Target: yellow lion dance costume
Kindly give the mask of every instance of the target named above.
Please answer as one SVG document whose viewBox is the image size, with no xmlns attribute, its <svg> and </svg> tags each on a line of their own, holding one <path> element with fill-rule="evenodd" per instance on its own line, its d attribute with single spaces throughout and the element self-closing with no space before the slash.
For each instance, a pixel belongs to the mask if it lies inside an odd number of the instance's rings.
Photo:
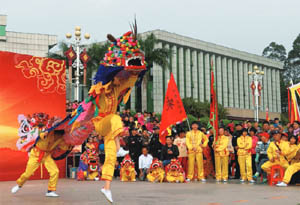
<svg viewBox="0 0 300 205">
<path fill-rule="evenodd" d="M 167 175 L 166 173 L 166 178 L 167 182 L 174 183 L 174 182 L 179 183 L 183 183 L 185 180 L 185 174 L 183 169 L 180 163 L 177 159 L 172 159 L 169 165 L 167 165 L 166 169 Z"/>
<path fill-rule="evenodd" d="M 165 172 L 162 165 L 162 162 L 160 161 L 156 158 L 154 158 L 152 163 L 149 169 L 149 174 L 148 172 L 147 178 L 149 182 L 160 182 L 160 183 L 164 181 L 165 176 Z"/>
<path fill-rule="evenodd" d="M 136 175 L 134 163 L 131 159 L 129 155 L 126 155 L 121 164 L 120 175 L 120 180 L 123 182 L 132 182 L 136 181 Z"/>
</svg>

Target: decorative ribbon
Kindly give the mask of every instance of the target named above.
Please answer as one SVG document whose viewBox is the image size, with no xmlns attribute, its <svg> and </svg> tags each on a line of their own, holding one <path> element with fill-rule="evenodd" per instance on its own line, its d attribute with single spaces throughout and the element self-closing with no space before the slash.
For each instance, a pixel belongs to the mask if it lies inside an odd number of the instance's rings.
<svg viewBox="0 0 300 205">
<path fill-rule="evenodd" d="M 84 113 L 84 110 L 80 104 L 78 108 L 77 109 L 77 113 L 76 111 L 77 115 L 76 113 L 75 117 L 72 118 L 68 124 L 69 125 L 73 124 L 75 121 L 79 116 L 83 111 Z"/>
</svg>

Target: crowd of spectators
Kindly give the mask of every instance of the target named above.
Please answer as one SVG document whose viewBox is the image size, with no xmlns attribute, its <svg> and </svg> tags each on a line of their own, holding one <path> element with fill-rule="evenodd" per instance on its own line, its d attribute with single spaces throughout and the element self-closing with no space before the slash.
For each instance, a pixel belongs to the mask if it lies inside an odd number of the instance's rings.
<svg viewBox="0 0 300 205">
<path fill-rule="evenodd" d="M 124 154 L 118 154 L 118 156 L 115 173 L 115 177 L 119 177 L 120 164 L 125 154 L 129 153 L 132 160 L 135 164 L 135 168 L 137 175 L 142 180 L 146 179 L 147 172 L 153 159 L 156 158 L 162 161 L 164 166 L 168 165 L 171 159 L 176 158 L 179 160 L 185 172 L 188 173 L 188 149 L 186 143 L 186 134 L 188 130 L 185 130 L 183 126 L 179 124 L 172 128 L 166 140 L 166 145 L 161 144 L 159 138 L 159 130 L 160 122 L 155 113 L 143 112 L 139 112 L 134 114 L 128 109 L 117 113 L 121 116 L 126 131 L 124 135 L 120 137 L 120 142 L 121 150 Z M 251 154 L 251 167 L 253 175 L 253 180 L 262 175 L 265 183 L 266 181 L 266 174 L 261 168 L 263 164 L 269 160 L 267 152 L 270 142 L 274 141 L 274 134 L 280 134 L 281 139 L 297 145 L 300 137 L 300 133 L 299 122 L 295 121 L 293 124 L 281 125 L 277 117 L 271 122 L 265 121 L 261 123 L 248 121 L 237 123 L 231 122 L 225 126 L 220 122 L 221 127 L 224 131 L 224 136 L 228 137 L 228 145 L 226 150 L 229 154 L 228 165 L 229 179 L 241 179 L 241 173 L 239 165 L 239 146 L 238 142 L 240 137 L 244 135 L 250 137 L 252 141 L 252 145 L 249 151 Z M 203 126 L 197 121 L 199 130 L 207 136 L 209 146 L 203 147 L 203 166 L 205 178 L 215 178 L 215 139 L 212 129 L 207 129 L 206 126 Z M 94 132 L 89 139 L 89 143 L 94 143 L 99 152 L 100 164 L 103 164 L 105 157 L 103 136 L 97 136 Z M 75 101 L 72 106 L 69 103 L 69 109 L 77 107 Z M 292 181 L 299 178 L 295 177 Z"/>
</svg>

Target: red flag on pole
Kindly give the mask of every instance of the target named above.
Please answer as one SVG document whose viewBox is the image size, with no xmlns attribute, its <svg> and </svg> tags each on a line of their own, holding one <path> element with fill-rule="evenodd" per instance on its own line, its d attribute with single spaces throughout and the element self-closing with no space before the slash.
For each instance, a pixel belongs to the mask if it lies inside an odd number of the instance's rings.
<svg viewBox="0 0 300 205">
<path fill-rule="evenodd" d="M 211 68 L 210 66 L 211 72 L 211 88 L 210 90 L 211 94 L 210 111 L 210 121 L 209 119 L 210 126 L 213 130 L 214 135 L 216 140 L 218 139 L 218 107 L 217 98 L 215 90 L 214 74 L 213 67 L 213 61 L 211 61 Z"/>
<path fill-rule="evenodd" d="M 160 131 L 159 130 L 160 142 L 163 144 L 165 144 L 167 133 L 168 135 L 167 129 L 168 127 L 186 119 L 187 117 L 178 89 L 172 73 L 171 72 L 170 78 L 167 89 L 165 98 L 164 103 L 161 120 Z"/>
</svg>

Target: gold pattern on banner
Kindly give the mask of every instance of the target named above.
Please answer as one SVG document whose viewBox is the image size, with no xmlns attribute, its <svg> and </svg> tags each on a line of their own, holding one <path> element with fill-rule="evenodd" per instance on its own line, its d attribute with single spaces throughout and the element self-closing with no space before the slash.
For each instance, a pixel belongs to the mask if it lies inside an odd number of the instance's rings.
<svg viewBox="0 0 300 205">
<path fill-rule="evenodd" d="M 53 93 L 55 92 L 59 94 L 64 94 L 66 91 L 66 82 L 65 65 L 65 61 L 61 61 L 61 63 L 54 60 L 48 58 L 36 57 L 33 56 L 30 60 L 23 60 L 18 63 L 15 67 L 22 70 L 24 77 L 28 79 L 33 78 L 37 78 L 37 86 L 39 90 L 43 93 Z"/>
</svg>

